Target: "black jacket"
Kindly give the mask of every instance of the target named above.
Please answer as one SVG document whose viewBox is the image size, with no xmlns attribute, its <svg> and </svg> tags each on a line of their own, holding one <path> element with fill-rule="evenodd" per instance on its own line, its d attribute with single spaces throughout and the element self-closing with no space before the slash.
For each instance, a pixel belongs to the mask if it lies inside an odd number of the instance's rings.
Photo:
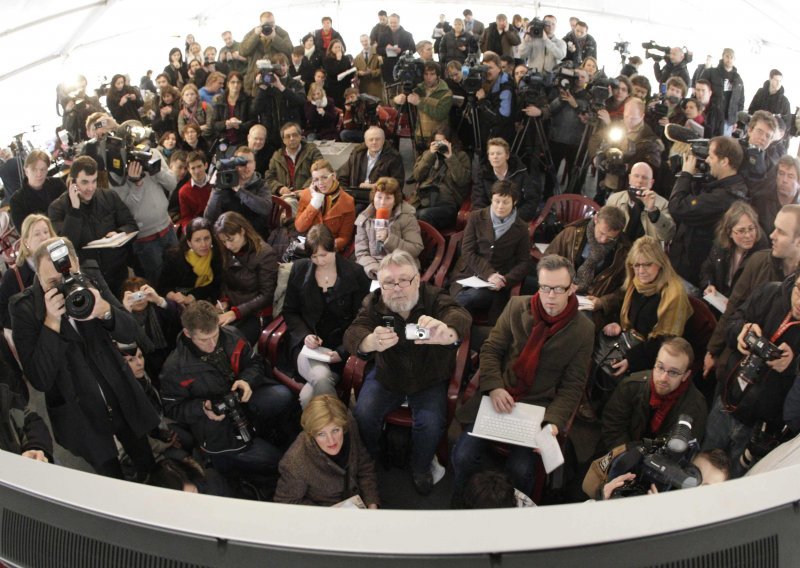
<svg viewBox="0 0 800 568">
<path fill-rule="evenodd" d="M 769 80 L 764 82 L 763 87 L 758 90 L 752 100 L 748 108 L 748 113 L 751 115 L 758 110 L 765 110 L 773 114 L 779 114 L 789 125 L 788 118 L 791 113 L 790 103 L 785 95 L 783 86 L 774 94 L 770 94 L 769 87 Z"/>
<path fill-rule="evenodd" d="M 237 118 L 242 121 L 238 128 L 233 130 L 232 138 L 228 142 L 233 145 L 246 144 L 247 140 L 247 136 L 251 126 L 255 124 L 255 118 L 252 113 L 253 109 L 251 98 L 247 95 L 243 93 L 240 94 L 234 106 L 232 115 L 229 112 L 229 107 L 226 94 L 214 96 L 214 116 L 213 131 L 216 138 L 227 137 L 227 131 L 225 124 L 226 120 L 233 118 Z"/>
<path fill-rule="evenodd" d="M 117 457 L 117 449 L 114 442 L 112 424 L 108 417 L 106 401 L 110 395 L 115 399 L 127 423 L 137 437 L 144 436 L 158 425 L 160 419 L 113 342 L 132 343 L 136 337 L 137 323 L 110 292 L 95 264 L 88 262 L 82 266 L 82 273 L 90 278 L 111 307 L 112 317 L 109 323 L 98 319 L 75 322 L 76 330 L 66 316 L 62 317 L 60 334 L 43 325 L 45 314 L 44 294 L 38 280 L 30 287 L 12 299 L 11 310 L 14 339 L 25 375 L 33 387 L 44 393 L 48 412 L 56 442 L 95 466 Z"/>
<path fill-rule="evenodd" d="M 185 258 L 185 253 L 178 247 L 174 247 L 165 251 L 163 266 L 168 269 L 162 271 L 157 287 L 159 294 L 164 295 L 170 292 L 177 292 L 194 296 L 196 300 L 205 300 L 215 304 L 219 298 L 223 278 L 222 261 L 222 251 L 212 250 L 211 268 L 214 277 L 211 283 L 201 287 L 195 287 L 197 276 L 194 272 L 192 267 Z"/>
<path fill-rule="evenodd" d="M 272 198 L 270 192 L 260 174 L 256 172 L 248 183 L 237 192 L 230 190 L 225 190 L 215 187 L 212 191 L 206 206 L 204 217 L 213 223 L 225 212 L 234 211 L 244 216 L 264 240 L 268 239 L 271 230 Z"/>
<path fill-rule="evenodd" d="M 27 216 L 34 213 L 47 214 L 50 204 L 66 191 L 66 184 L 59 178 L 55 178 L 47 177 L 40 191 L 32 189 L 25 178 L 20 189 L 13 194 L 10 199 L 10 212 L 12 220 L 18 232 L 21 232 L 22 223 Z"/>
<path fill-rule="evenodd" d="M 157 136 L 159 138 L 165 133 L 170 131 L 176 134 L 176 139 L 180 140 L 180 135 L 178 125 L 178 118 L 180 110 L 180 101 L 173 101 L 171 105 L 166 105 L 160 98 L 154 106 L 154 115 L 151 125 Z M 161 110 L 167 106 L 171 107 L 171 111 L 166 116 L 162 117 Z"/>
<path fill-rule="evenodd" d="M 670 247 L 669 257 L 678 274 L 695 285 L 699 285 L 700 277 L 698 269 L 708 256 L 712 246 L 716 226 L 732 203 L 737 200 L 749 201 L 747 188 L 742 178 L 738 174 L 697 187 L 690 174 L 683 172 L 678 175 L 669 200 L 669 211 L 677 225 L 677 231 Z"/>
<path fill-rule="evenodd" d="M 8 385 L 0 380 L 0 449 L 16 454 L 21 454 L 30 450 L 40 450 L 45 453 L 50 463 L 53 463 L 53 442 L 48 428 L 44 420 L 36 413 L 27 408 L 21 396 L 12 392 Z M 5 363 L 1 363 L 5 368 Z"/>
<path fill-rule="evenodd" d="M 228 417 L 218 422 L 210 419 L 204 414 L 203 405 L 206 400 L 213 400 L 229 392 L 234 380 L 244 380 L 253 390 L 264 385 L 277 384 L 271 376 L 271 371 L 262 358 L 233 327 L 221 327 L 218 344 L 222 346 L 231 364 L 232 376 L 226 376 L 212 364 L 201 359 L 198 351 L 186 335 L 181 335 L 173 352 L 164 364 L 161 375 L 161 394 L 166 416 L 190 427 L 193 435 L 202 449 L 209 453 L 239 452 L 247 447 L 237 435 L 237 429 Z"/>
<path fill-rule="evenodd" d="M 26 262 L 15 271 L 13 267 L 9 267 L 3 275 L 0 281 L 0 318 L 3 328 L 11 329 L 11 322 L 9 308 L 10 301 L 13 296 L 32 284 L 35 277 L 35 273 L 28 263 Z M 20 276 L 18 281 L 17 270 Z M 21 287 L 19 280 L 23 282 Z"/>
<path fill-rule="evenodd" d="M 322 336 L 324 347 L 336 350 L 344 362 L 350 354 L 343 347 L 344 332 L 360 310 L 364 297 L 369 293 L 371 282 L 362 267 L 338 254 L 336 258 L 337 279 L 335 284 L 328 289 L 328 298 L 324 297 L 315 279 L 316 266 L 308 259 L 302 259 L 294 262 L 289 278 L 282 313 L 286 321 L 290 335 L 290 348 L 294 351 L 302 347 L 305 337 L 310 334 L 318 334 L 321 327 L 327 328 L 328 333 Z M 329 316 L 335 316 L 337 322 L 321 322 L 325 301 L 327 300 Z"/>
<path fill-rule="evenodd" d="M 685 59 L 675 66 L 667 56 L 666 63 L 662 69 L 659 62 L 654 62 L 653 67 L 655 77 L 658 83 L 665 83 L 672 77 L 680 77 L 688 87 L 692 87 L 687 67 L 687 63 Z"/>
<path fill-rule="evenodd" d="M 368 160 L 366 144 L 362 144 L 356 147 L 352 152 L 347 162 L 340 167 L 337 173 L 338 180 L 342 187 L 357 187 L 361 182 L 368 181 L 373 184 L 378 178 L 386 176 L 395 178 L 402 185 L 405 179 L 405 172 L 401 156 L 388 140 L 386 141 L 376 164 L 370 173 L 369 179 L 365 179 Z"/>
<path fill-rule="evenodd" d="M 770 339 L 790 312 L 792 304 L 791 299 L 795 283 L 795 276 L 791 275 L 782 282 L 769 282 L 756 289 L 752 296 L 730 317 L 726 331 L 727 347 L 735 356 L 730 357 L 725 373 L 719 374 L 725 382 L 723 389 L 734 396 L 741 393 L 735 374 L 730 372 L 741 359 L 736 348 L 738 335 L 745 323 L 758 323 L 765 338 Z M 776 345 L 786 343 L 791 347 L 794 357 L 787 369 L 780 374 L 770 369 L 763 378 L 748 389 L 733 415 L 736 419 L 745 424 L 752 425 L 759 419 L 775 425 L 781 425 L 784 401 L 794 381 L 798 371 L 797 356 L 800 351 L 800 326 L 791 326 L 781 336 L 773 341 Z"/>
<path fill-rule="evenodd" d="M 315 48 L 321 53 L 325 54 L 324 44 L 322 34 L 323 29 L 318 29 L 314 31 L 314 38 Z M 331 34 L 332 34 L 330 42 L 337 40 L 341 42 L 343 52 L 346 52 L 346 45 L 340 33 L 334 29 L 331 28 Z"/>
<path fill-rule="evenodd" d="M 282 92 L 275 87 L 270 86 L 265 88 L 258 87 L 254 89 L 256 93 L 253 100 L 253 110 L 252 115 L 255 120 L 267 128 L 267 144 L 275 148 L 282 147 L 282 140 L 280 136 L 280 128 L 287 122 L 294 122 L 304 125 L 304 107 L 306 100 L 304 87 L 300 82 L 291 77 L 284 77 L 280 79 L 286 88 Z"/>
<path fill-rule="evenodd" d="M 83 247 L 91 241 L 105 237 L 110 231 L 131 232 L 138 230 L 138 226 L 131 212 L 118 195 L 112 190 L 98 188 L 89 204 L 81 203 L 79 209 L 74 209 L 71 204 L 68 192 L 64 192 L 59 198 L 52 202 L 48 210 L 48 215 L 53 223 L 56 233 L 69 238 L 78 252 L 82 261 L 95 259 L 104 275 L 120 271 L 126 265 L 126 247 L 82 250 Z"/>
<path fill-rule="evenodd" d="M 730 125 L 735 123 L 737 119 L 737 113 L 744 109 L 744 87 L 743 82 L 735 66 L 730 72 L 726 71 L 721 60 L 717 67 L 706 69 L 703 73 L 702 78 L 710 81 L 712 85 L 712 97 L 710 103 L 718 107 L 723 113 L 725 122 Z M 731 84 L 730 97 L 726 104 L 726 98 L 724 94 L 724 86 L 726 78 Z"/>
<path fill-rule="evenodd" d="M 757 251 L 769 248 L 769 241 L 763 231 L 761 237 L 750 250 L 746 252 L 733 276 L 728 284 L 731 261 L 735 248 L 723 248 L 714 243 L 707 258 L 700 269 L 700 288 L 704 289 L 709 285 L 713 285 L 722 295 L 729 297 L 750 256 Z"/>
<path fill-rule="evenodd" d="M 522 162 L 515 156 L 511 156 L 508 162 L 508 170 L 505 179 L 516 184 L 520 194 L 517 204 L 518 214 L 522 220 L 529 222 L 535 218 L 542 193 L 541 179 L 538 175 L 530 174 Z M 473 184 L 471 204 L 471 209 L 474 211 L 488 207 L 491 202 L 491 187 L 498 180 L 492 168 L 487 159 L 477 160 L 473 161 Z"/>
</svg>

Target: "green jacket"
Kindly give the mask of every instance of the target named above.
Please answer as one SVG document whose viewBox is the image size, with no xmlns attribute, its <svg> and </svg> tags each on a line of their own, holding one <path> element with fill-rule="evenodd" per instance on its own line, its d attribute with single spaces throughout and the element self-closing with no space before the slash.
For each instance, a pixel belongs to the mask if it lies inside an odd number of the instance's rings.
<svg viewBox="0 0 800 568">
<path fill-rule="evenodd" d="M 426 89 L 424 83 L 420 83 L 413 91 L 422 99 L 416 107 L 418 119 L 416 129 L 417 136 L 424 138 L 427 141 L 432 139 L 435 129 L 441 124 L 445 123 L 449 118 L 449 114 L 452 104 L 452 93 L 444 80 L 440 79 L 435 88 L 429 94 Z"/>
<path fill-rule="evenodd" d="M 280 188 L 285 186 L 295 190 L 300 190 L 310 186 L 311 177 L 310 168 L 315 161 L 322 159 L 322 155 L 316 144 L 304 142 L 296 160 L 294 178 L 294 184 L 290 184 L 290 177 L 283 147 L 274 152 L 271 158 L 264 178 L 268 188 L 273 195 L 279 195 Z"/>
</svg>

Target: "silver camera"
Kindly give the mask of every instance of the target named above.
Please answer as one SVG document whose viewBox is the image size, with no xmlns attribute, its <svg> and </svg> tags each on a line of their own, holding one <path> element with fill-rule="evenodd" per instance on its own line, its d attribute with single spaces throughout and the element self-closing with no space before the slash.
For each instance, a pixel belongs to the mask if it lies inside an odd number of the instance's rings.
<svg viewBox="0 0 800 568">
<path fill-rule="evenodd" d="M 413 324 L 407 324 L 405 330 L 406 340 L 426 340 L 430 338 L 430 330 L 412 323 Z"/>
<path fill-rule="evenodd" d="M 137 302 L 145 299 L 146 295 L 145 296 L 145 292 L 138 291 L 132 293 L 132 300 Z"/>
</svg>

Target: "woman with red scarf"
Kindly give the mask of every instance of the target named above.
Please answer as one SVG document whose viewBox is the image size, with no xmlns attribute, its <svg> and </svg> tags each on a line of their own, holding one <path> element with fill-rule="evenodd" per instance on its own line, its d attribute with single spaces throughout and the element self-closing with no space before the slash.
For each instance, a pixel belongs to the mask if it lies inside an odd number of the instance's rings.
<svg viewBox="0 0 800 568">
<path fill-rule="evenodd" d="M 480 357 L 480 393 L 490 397 L 495 410 L 500 413 L 510 413 L 517 401 L 546 407 L 542 428 L 549 428 L 553 435 L 564 429 L 570 416 L 580 402 L 589 370 L 595 325 L 588 318 L 579 315 L 574 282 L 574 267 L 568 259 L 555 255 L 546 255 L 537 265 L 539 291 L 536 295 L 512 297 L 482 347 Z M 455 445 L 452 457 L 457 495 L 471 476 L 481 469 L 486 441 L 469 435 L 476 417 L 481 397 L 475 395 L 456 414 L 464 426 L 464 432 Z M 516 488 L 530 496 L 534 486 L 535 466 L 534 451 L 527 447 L 511 446 L 505 467 Z"/>
</svg>

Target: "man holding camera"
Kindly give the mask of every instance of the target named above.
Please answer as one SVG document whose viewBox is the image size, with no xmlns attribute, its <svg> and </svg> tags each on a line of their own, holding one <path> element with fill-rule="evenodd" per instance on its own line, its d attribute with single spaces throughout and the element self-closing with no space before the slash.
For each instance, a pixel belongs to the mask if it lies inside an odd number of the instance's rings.
<svg viewBox="0 0 800 568">
<path fill-rule="evenodd" d="M 287 58 L 291 57 L 293 45 L 287 32 L 275 24 L 275 17 L 270 11 L 260 14 L 260 24 L 246 34 L 241 43 L 239 51 L 240 55 L 248 59 L 246 73 L 244 79 L 244 88 L 246 93 L 251 96 L 255 96 L 255 79 L 257 71 L 257 61 L 262 59 L 269 58 L 276 54 L 281 53 Z"/>
<path fill-rule="evenodd" d="M 697 157 L 692 153 L 687 153 L 684 157 L 683 169 L 677 176 L 669 201 L 669 212 L 679 227 L 670 247 L 669 256 L 673 266 L 680 276 L 695 286 L 699 285 L 699 267 L 707 258 L 714 240 L 714 232 L 718 223 L 732 203 L 737 200 L 749 201 L 749 194 L 743 178 L 737 173 L 744 157 L 739 142 L 730 137 L 723 136 L 710 139 L 707 162 L 712 181 L 697 182 L 694 177 L 697 172 Z"/>
<path fill-rule="evenodd" d="M 694 353 L 690 344 L 682 337 L 673 337 L 664 341 L 659 349 L 653 369 L 634 374 L 624 379 L 615 389 L 611 398 L 603 410 L 599 451 L 606 452 L 622 444 L 646 438 L 655 438 L 666 435 L 678 421 L 679 415 L 686 414 L 692 418 L 692 434 L 702 441 L 708 412 L 704 397 L 691 381 Z"/>
<path fill-rule="evenodd" d="M 260 74 L 256 78 L 258 88 L 254 97 L 253 107 L 256 113 L 258 122 L 266 127 L 268 135 L 268 144 L 274 148 L 280 147 L 281 140 L 278 134 L 287 122 L 302 123 L 304 119 L 303 110 L 305 102 L 305 91 L 301 82 L 288 75 L 288 61 L 285 55 L 278 53 L 271 56 L 272 71 L 269 77 L 269 82 L 265 82 Z"/>
<path fill-rule="evenodd" d="M 515 132 L 514 116 L 515 108 L 515 84 L 509 75 L 501 70 L 501 63 L 499 55 L 493 52 L 484 52 L 482 63 L 486 68 L 484 82 L 475 95 L 478 102 L 478 115 L 481 139 L 480 144 L 481 148 L 485 148 L 487 139 L 500 137 L 506 140 L 509 144 L 513 143 Z"/>
<path fill-rule="evenodd" d="M 545 255 L 537 265 L 539 289 L 534 296 L 515 296 L 511 298 L 481 349 L 479 394 L 489 396 L 495 411 L 504 414 L 510 413 L 518 402 L 546 407 L 542 427 L 555 436 L 564 429 L 582 397 L 591 361 L 595 325 L 578 313 L 574 269 L 571 261 L 558 255 Z M 464 431 L 453 448 L 452 458 L 455 475 L 455 490 L 457 497 L 468 479 L 482 467 L 487 441 L 470 435 L 478 412 L 481 397 L 476 393 L 458 413 L 458 418 L 464 425 Z M 511 445 L 505 466 L 516 488 L 531 497 L 535 479 L 535 452 L 529 447 Z"/>
<path fill-rule="evenodd" d="M 670 47 L 667 61 L 662 68 L 660 64 L 661 58 L 654 60 L 653 68 L 656 80 L 661 84 L 665 83 L 672 77 L 678 77 L 682 79 L 686 85 L 690 85 L 690 79 L 687 67 L 686 52 L 680 47 Z"/>
<path fill-rule="evenodd" d="M 796 355 L 800 350 L 800 278 L 793 273 L 782 282 L 769 282 L 756 289 L 752 296 L 728 319 L 726 353 L 730 355 L 725 369 L 717 375 L 720 383 L 716 397 L 710 413 L 703 448 L 725 448 L 733 462 L 732 477 L 739 477 L 748 465 L 740 463 L 740 458 L 748 445 L 756 425 L 763 426 L 770 432 L 777 434 L 783 428 L 783 408 L 785 399 L 795 380 L 797 369 Z"/>
<path fill-rule="evenodd" d="M 464 151 L 454 149 L 450 137 L 450 128 L 445 124 L 436 129 L 430 147 L 420 155 L 414 165 L 413 176 L 417 181 L 416 199 L 413 204 L 416 209 L 418 219 L 422 220 L 441 230 L 454 226 L 459 208 L 469 192 L 471 179 L 470 173 L 471 169 L 469 157 Z"/>
<path fill-rule="evenodd" d="M 631 168 L 628 178 L 628 191 L 618 191 L 609 197 L 606 204 L 620 209 L 626 217 L 626 225 L 624 231 L 631 242 L 644 235 L 652 236 L 663 243 L 671 241 L 675 233 L 676 227 L 668 208 L 669 202 L 653 190 L 654 179 L 651 167 L 646 162 L 637 162 Z"/>
<path fill-rule="evenodd" d="M 446 82 L 441 78 L 442 74 L 441 67 L 438 63 L 431 61 L 424 63 L 423 82 L 416 86 L 410 94 L 406 95 L 402 93 L 395 96 L 393 100 L 395 104 L 401 106 L 407 103 L 417 109 L 415 130 L 416 142 L 419 147 L 427 147 L 434 136 L 434 131 L 440 126 L 447 123 L 452 102 L 452 94 Z"/>
<path fill-rule="evenodd" d="M 137 224 L 130 210 L 114 191 L 97 187 L 98 171 L 97 161 L 88 156 L 80 156 L 72 162 L 68 190 L 49 205 L 48 214 L 58 234 L 66 236 L 77 247 L 81 249 L 91 241 L 138 230 Z M 128 275 L 125 247 L 82 250 L 82 259 L 96 261 L 109 287 L 114 293 L 118 291 Z"/>
<path fill-rule="evenodd" d="M 362 439 L 373 457 L 378 457 L 380 440 L 385 415 L 402 405 L 407 399 L 413 420 L 412 434 L 411 469 L 416 490 L 424 496 L 431 492 L 433 484 L 431 467 L 435 452 L 446 427 L 446 392 L 458 345 L 468 335 L 472 319 L 469 313 L 442 290 L 427 283 L 421 283 L 416 261 L 408 252 L 397 250 L 384 257 L 377 272 L 381 289 L 367 296 L 360 312 L 345 333 L 344 344 L 346 350 L 363 358 L 376 360 L 374 367 L 365 377 L 354 412 Z"/>
<path fill-rule="evenodd" d="M 554 70 L 565 56 L 567 51 L 566 44 L 563 39 L 557 37 L 555 32 L 557 21 L 554 15 L 545 15 L 541 23 L 533 22 L 526 32 L 519 51 L 519 58 L 526 62 L 528 69 L 534 69 L 541 73 L 549 73 Z"/>
<path fill-rule="evenodd" d="M 52 238 L 41 244 L 31 257 L 38 277 L 33 285 L 14 298 L 11 305 L 13 337 L 25 375 L 34 388 L 44 393 L 55 440 L 72 453 L 83 458 L 101 475 L 123 478 L 117 455 L 116 437 L 132 460 L 137 472 L 137 479 L 143 480 L 155 465 L 146 434 L 158 425 L 159 419 L 143 390 L 139 387 L 113 341 L 129 344 L 135 340 L 138 327 L 132 315 L 121 306 L 107 286 L 95 263 L 89 261 L 81 268 L 72 242 L 65 238 Z"/>
<path fill-rule="evenodd" d="M 161 393 L 166 415 L 191 429 L 195 441 L 221 472 L 275 473 L 282 451 L 263 438 L 267 425 L 276 422 L 279 429 L 285 431 L 291 426 L 286 415 L 294 406 L 294 397 L 289 389 L 275 381 L 263 359 L 232 326 L 219 327 L 217 309 L 207 301 L 197 301 L 185 308 L 181 316 L 183 332 L 179 337 L 176 348 L 164 364 L 161 375 Z"/>
<path fill-rule="evenodd" d="M 271 230 L 272 198 L 264 180 L 255 170 L 255 158 L 252 150 L 246 146 L 241 146 L 234 152 L 234 157 L 242 157 L 247 163 L 236 167 L 238 178 L 238 183 L 230 189 L 213 188 L 204 213 L 204 217 L 213 223 L 225 212 L 234 211 L 244 216 L 261 236 L 266 241 Z"/>
</svg>

